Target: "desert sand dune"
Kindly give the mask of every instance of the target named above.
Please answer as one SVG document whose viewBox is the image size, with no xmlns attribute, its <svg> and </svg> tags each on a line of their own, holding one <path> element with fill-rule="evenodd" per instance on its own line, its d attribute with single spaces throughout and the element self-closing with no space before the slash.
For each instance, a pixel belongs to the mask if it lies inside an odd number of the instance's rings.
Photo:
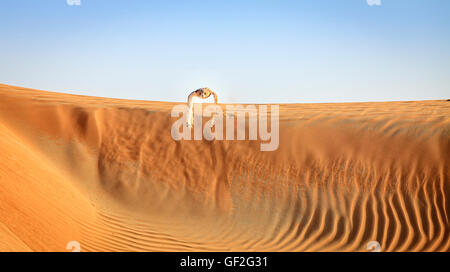
<svg viewBox="0 0 450 272">
<path fill-rule="evenodd" d="M 450 101 L 305 104 L 280 105 L 280 142 L 278 150 L 271 152 L 260 152 L 260 141 L 174 141 L 171 136 L 171 125 L 176 119 L 169 115 L 174 103 L 122 100 L 55 93 L 4 85 L 0 85 L 0 251 L 66 251 L 68 241 L 79 241 L 82 251 L 366 251 L 367 242 L 378 241 L 382 251 L 450 251 Z"/>
</svg>

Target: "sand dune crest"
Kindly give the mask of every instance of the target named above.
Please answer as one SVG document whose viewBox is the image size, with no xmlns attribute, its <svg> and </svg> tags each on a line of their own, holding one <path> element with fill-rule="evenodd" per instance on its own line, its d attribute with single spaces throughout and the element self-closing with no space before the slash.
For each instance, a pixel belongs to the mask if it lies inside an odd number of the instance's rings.
<svg viewBox="0 0 450 272">
<path fill-rule="evenodd" d="M 0 251 L 66 251 L 66 243 L 75 240 L 80 242 L 83 251 L 365 251 L 369 241 L 379 241 L 382 251 L 448 251 L 450 247 L 450 167 L 450 108 L 447 101 L 314 104 L 296 104 L 280 105 L 280 144 L 278 150 L 271 152 L 260 152 L 260 141 L 173 141 L 169 130 L 175 119 L 170 117 L 170 110 L 177 103 L 137 101 L 79 96 L 0 85 Z"/>
</svg>

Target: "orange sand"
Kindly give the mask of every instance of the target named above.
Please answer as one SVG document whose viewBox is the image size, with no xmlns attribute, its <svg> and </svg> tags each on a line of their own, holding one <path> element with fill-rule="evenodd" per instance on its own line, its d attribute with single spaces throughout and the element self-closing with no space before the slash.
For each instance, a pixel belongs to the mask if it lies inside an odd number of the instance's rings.
<svg viewBox="0 0 450 272">
<path fill-rule="evenodd" d="M 378 241 L 382 251 L 450 251 L 450 102 L 442 101 L 363 103 L 304 104 L 280 105 L 280 145 L 276 152 L 260 152 L 260 141 L 173 141 L 169 130 L 176 119 L 169 116 L 174 103 L 135 101 L 71 95 L 0 85 L 0 251 L 66 251 L 68 241 L 79 241 L 82 251 L 366 251 L 367 242 Z"/>
</svg>

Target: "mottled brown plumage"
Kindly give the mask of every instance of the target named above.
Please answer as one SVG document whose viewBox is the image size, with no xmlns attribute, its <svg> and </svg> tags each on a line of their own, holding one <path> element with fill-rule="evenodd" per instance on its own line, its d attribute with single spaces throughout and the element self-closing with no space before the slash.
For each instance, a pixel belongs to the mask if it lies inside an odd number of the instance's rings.
<svg viewBox="0 0 450 272">
<path fill-rule="evenodd" d="M 206 87 L 195 90 L 188 97 L 188 105 L 189 107 L 187 127 L 192 127 L 193 123 L 193 99 L 194 97 L 198 97 L 204 99 L 206 99 L 212 95 L 214 96 L 214 101 L 216 105 L 218 103 L 218 99 L 217 94 L 210 89 Z"/>
</svg>

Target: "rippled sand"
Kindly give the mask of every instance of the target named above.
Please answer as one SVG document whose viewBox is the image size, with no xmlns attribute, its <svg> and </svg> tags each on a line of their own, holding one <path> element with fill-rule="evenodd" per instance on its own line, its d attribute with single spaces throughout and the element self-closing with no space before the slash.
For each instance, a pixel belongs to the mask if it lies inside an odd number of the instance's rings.
<svg viewBox="0 0 450 272">
<path fill-rule="evenodd" d="M 280 145 L 276 152 L 260 152 L 260 141 L 174 141 L 169 131 L 176 118 L 169 117 L 174 103 L 122 100 L 53 93 L 4 85 L 0 85 L 0 251 L 66 251 L 68 241 L 78 241 L 83 251 L 366 251 L 369 241 L 378 241 L 382 251 L 450 251 L 450 101 L 436 101 L 363 103 L 302 104 L 280 105 Z"/>
</svg>

